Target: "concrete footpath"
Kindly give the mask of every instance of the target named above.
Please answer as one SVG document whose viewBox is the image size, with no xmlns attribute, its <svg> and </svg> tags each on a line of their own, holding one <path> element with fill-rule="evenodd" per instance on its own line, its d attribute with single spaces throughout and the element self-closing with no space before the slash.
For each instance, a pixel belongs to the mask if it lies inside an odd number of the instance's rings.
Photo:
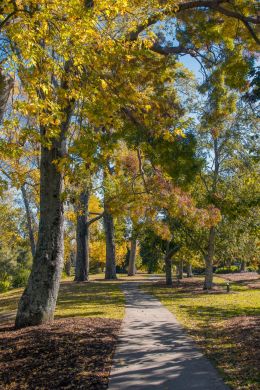
<svg viewBox="0 0 260 390">
<path fill-rule="evenodd" d="M 115 354 L 109 384 L 109 390 L 150 390 L 154 389 L 175 390 L 224 390 L 228 389 L 208 359 L 203 356 L 194 343 L 186 334 L 173 315 L 154 297 L 138 289 L 138 283 L 132 282 L 121 285 L 126 297 L 126 313 L 119 337 L 119 342 Z"/>
</svg>

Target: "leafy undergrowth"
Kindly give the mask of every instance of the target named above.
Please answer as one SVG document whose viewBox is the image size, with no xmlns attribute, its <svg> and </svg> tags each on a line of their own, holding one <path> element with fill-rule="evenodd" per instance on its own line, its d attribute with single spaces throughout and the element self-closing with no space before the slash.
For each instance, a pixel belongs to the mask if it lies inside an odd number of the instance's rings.
<svg viewBox="0 0 260 390">
<path fill-rule="evenodd" d="M 61 284 L 57 307 L 55 314 L 56 319 L 52 325 L 44 325 L 37 327 L 31 327 L 20 330 L 14 330 L 13 323 L 17 305 L 22 289 L 16 289 L 0 295 L 0 390 L 36 389 L 102 389 L 107 388 L 108 379 L 111 363 L 111 359 L 116 342 L 116 338 L 124 313 L 124 297 L 119 285 L 115 282 L 105 282 L 75 283 L 67 280 Z"/>
<path fill-rule="evenodd" d="M 235 390 L 260 390 L 260 377 L 259 373 L 260 361 L 260 290 L 246 284 L 232 283 L 231 288 L 231 293 L 226 293 L 225 286 L 227 281 L 218 277 L 215 281 L 216 285 L 213 292 L 209 293 L 202 292 L 202 278 L 187 279 L 172 288 L 168 288 L 160 283 L 147 287 L 141 287 L 153 294 L 171 311 L 175 314 L 178 319 L 195 339 L 207 355 L 214 363 L 222 374 L 227 384 Z"/>
<path fill-rule="evenodd" d="M 116 320 L 96 318 L 72 318 L 56 320 L 53 324 L 36 327 L 32 327 L 15 331 L 11 326 L 0 325 L 0 378 L 1 388 L 6 390 L 37 389 L 47 390 L 52 389 L 106 389 L 108 381 L 112 357 L 116 342 L 116 338 L 120 325 L 120 320 Z"/>
</svg>

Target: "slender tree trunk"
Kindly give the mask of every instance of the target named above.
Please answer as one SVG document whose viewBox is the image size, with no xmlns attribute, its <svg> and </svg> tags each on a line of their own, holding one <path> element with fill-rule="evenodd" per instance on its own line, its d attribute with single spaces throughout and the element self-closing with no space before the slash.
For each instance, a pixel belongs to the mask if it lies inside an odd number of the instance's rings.
<svg viewBox="0 0 260 390">
<path fill-rule="evenodd" d="M 192 266 L 193 265 L 189 264 L 187 266 L 187 277 L 189 278 L 193 276 L 192 271 Z"/>
<path fill-rule="evenodd" d="M 116 272 L 116 264 L 115 251 L 114 230 L 114 222 L 113 217 L 107 208 L 106 203 L 104 206 L 104 213 L 103 217 L 105 233 L 106 241 L 106 260 L 105 279 L 108 280 L 113 280 L 117 279 Z"/>
<path fill-rule="evenodd" d="M 203 289 L 208 290 L 212 289 L 213 285 L 213 262 L 215 247 L 216 228 L 213 226 L 210 228 L 208 242 L 207 253 L 205 257 L 205 276 Z M 219 178 L 220 158 L 220 152 L 218 138 L 213 137 L 214 151 L 214 166 L 213 179 L 211 195 L 216 193 Z"/>
<path fill-rule="evenodd" d="M 12 78 L 5 76 L 2 72 L 0 67 L 0 125 L 3 119 L 4 115 L 4 114 L 6 110 L 6 106 L 12 89 L 14 85 L 14 81 Z"/>
<path fill-rule="evenodd" d="M 243 260 L 242 259 L 240 266 L 240 272 L 244 272 L 246 269 L 246 262 Z"/>
<path fill-rule="evenodd" d="M 79 207 L 77 211 L 77 227 L 76 231 L 77 245 L 76 261 L 75 274 L 75 281 L 80 282 L 89 280 L 89 235 L 88 214 L 89 196 L 89 192 L 85 191 L 80 194 L 80 203 Z"/>
<path fill-rule="evenodd" d="M 216 231 L 215 227 L 211 227 L 210 230 L 209 236 L 207 253 L 205 257 L 205 277 L 203 289 L 208 290 L 212 289 L 213 285 L 213 258 L 214 256 L 215 238 Z"/>
<path fill-rule="evenodd" d="M 137 241 L 135 238 L 132 238 L 131 243 L 130 255 L 129 260 L 128 272 L 128 276 L 134 276 L 136 273 L 136 268 L 135 263 L 136 259 Z"/>
<path fill-rule="evenodd" d="M 180 261 L 177 268 L 178 272 L 178 279 L 181 279 L 179 280 L 183 279 L 183 261 Z"/>
<path fill-rule="evenodd" d="M 64 271 L 68 277 L 69 276 L 71 275 L 71 254 L 65 263 L 64 266 Z"/>
<path fill-rule="evenodd" d="M 166 253 L 165 258 L 165 265 L 166 281 L 166 285 L 168 286 L 172 286 L 173 282 L 172 277 L 172 260 Z"/>
<path fill-rule="evenodd" d="M 61 196 L 63 189 L 63 175 L 53 162 L 54 161 L 65 156 L 66 152 L 66 136 L 72 111 L 72 107 L 69 103 L 65 112 L 66 118 L 61 127 L 61 131 L 59 137 L 53 140 L 50 149 L 42 144 L 41 149 L 40 176 L 40 216 L 38 240 L 31 273 L 28 282 L 27 286 L 19 302 L 15 325 L 18 328 L 46 323 L 53 320 L 63 264 L 64 244 L 64 214 L 63 201 Z M 41 133 L 44 138 L 45 135 L 45 129 L 41 128 Z"/>
<path fill-rule="evenodd" d="M 165 263 L 165 267 L 166 283 L 167 286 L 172 286 L 173 282 L 172 277 L 172 255 L 169 250 L 169 247 L 170 245 L 168 241 L 167 244 L 166 251 L 164 259 Z"/>
<path fill-rule="evenodd" d="M 35 242 L 33 229 L 32 225 L 32 214 L 31 212 L 29 203 L 26 190 L 25 185 L 22 185 L 21 190 L 24 204 L 26 213 L 27 223 L 28 232 L 30 241 L 31 251 L 33 258 L 35 255 Z"/>
</svg>

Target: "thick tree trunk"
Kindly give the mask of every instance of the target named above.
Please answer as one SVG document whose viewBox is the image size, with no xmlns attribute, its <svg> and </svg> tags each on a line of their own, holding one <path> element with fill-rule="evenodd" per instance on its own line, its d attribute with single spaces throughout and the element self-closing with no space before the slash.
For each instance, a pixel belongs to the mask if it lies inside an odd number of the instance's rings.
<svg viewBox="0 0 260 390">
<path fill-rule="evenodd" d="M 33 229 L 32 224 L 33 226 L 32 219 L 32 214 L 31 212 L 29 203 L 26 190 L 25 185 L 22 185 L 21 190 L 24 204 L 25 208 L 27 221 L 27 225 L 30 242 L 32 256 L 34 259 L 35 253 L 35 242 Z"/>
<path fill-rule="evenodd" d="M 108 280 L 113 280 L 117 279 L 116 272 L 116 263 L 115 252 L 114 231 L 114 222 L 113 217 L 109 211 L 108 210 L 105 203 L 104 209 L 104 213 L 103 217 L 105 233 L 106 241 L 106 260 L 105 279 Z"/>
<path fill-rule="evenodd" d="M 76 231 L 77 243 L 76 265 L 75 270 L 75 281 L 80 282 L 84 281 L 88 281 L 89 277 L 89 233 L 88 216 L 89 194 L 87 191 L 81 193 L 80 198 L 80 203 L 79 207 L 77 211 L 77 233 Z"/>
<path fill-rule="evenodd" d="M 205 276 L 203 290 L 208 290 L 212 289 L 213 285 L 213 262 L 215 243 L 215 236 L 216 232 L 215 227 L 211 227 L 210 229 L 209 236 L 207 253 L 205 257 Z"/>
<path fill-rule="evenodd" d="M 136 258 L 137 244 L 137 240 L 134 238 L 132 238 L 131 243 L 130 255 L 129 260 L 128 272 L 128 276 L 134 276 L 136 272 L 136 268 L 135 264 Z"/>
<path fill-rule="evenodd" d="M 58 138 L 53 140 L 50 149 L 42 144 L 41 149 L 40 176 L 40 215 L 38 240 L 31 273 L 28 282 L 27 286 L 19 302 L 15 325 L 18 328 L 46 323 L 53 320 L 63 264 L 64 242 L 64 214 L 63 201 L 61 196 L 63 189 L 63 175 L 53 162 L 60 158 L 64 157 L 66 153 L 66 136 L 73 107 L 69 104 L 66 110 L 66 118 L 61 127 L 61 132 Z M 45 135 L 45 129 L 41 128 L 41 133 L 44 138 Z"/>
<path fill-rule="evenodd" d="M 189 278 L 193 276 L 192 270 L 192 266 L 193 265 L 189 264 L 187 266 L 187 277 Z"/>
</svg>

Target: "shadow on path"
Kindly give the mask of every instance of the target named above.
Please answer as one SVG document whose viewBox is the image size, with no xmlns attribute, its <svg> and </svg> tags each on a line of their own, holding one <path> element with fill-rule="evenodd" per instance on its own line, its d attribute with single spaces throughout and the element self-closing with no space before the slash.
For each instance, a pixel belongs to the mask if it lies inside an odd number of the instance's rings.
<svg viewBox="0 0 260 390">
<path fill-rule="evenodd" d="M 117 347 L 111 372 L 109 390 L 128 390 L 133 389 L 147 390 L 151 389 L 186 390 L 224 390 L 228 389 L 211 364 L 202 354 L 173 316 L 156 298 L 139 290 L 138 283 L 126 283 L 122 285 L 126 298 L 126 312 L 119 338 L 119 343 Z"/>
</svg>

